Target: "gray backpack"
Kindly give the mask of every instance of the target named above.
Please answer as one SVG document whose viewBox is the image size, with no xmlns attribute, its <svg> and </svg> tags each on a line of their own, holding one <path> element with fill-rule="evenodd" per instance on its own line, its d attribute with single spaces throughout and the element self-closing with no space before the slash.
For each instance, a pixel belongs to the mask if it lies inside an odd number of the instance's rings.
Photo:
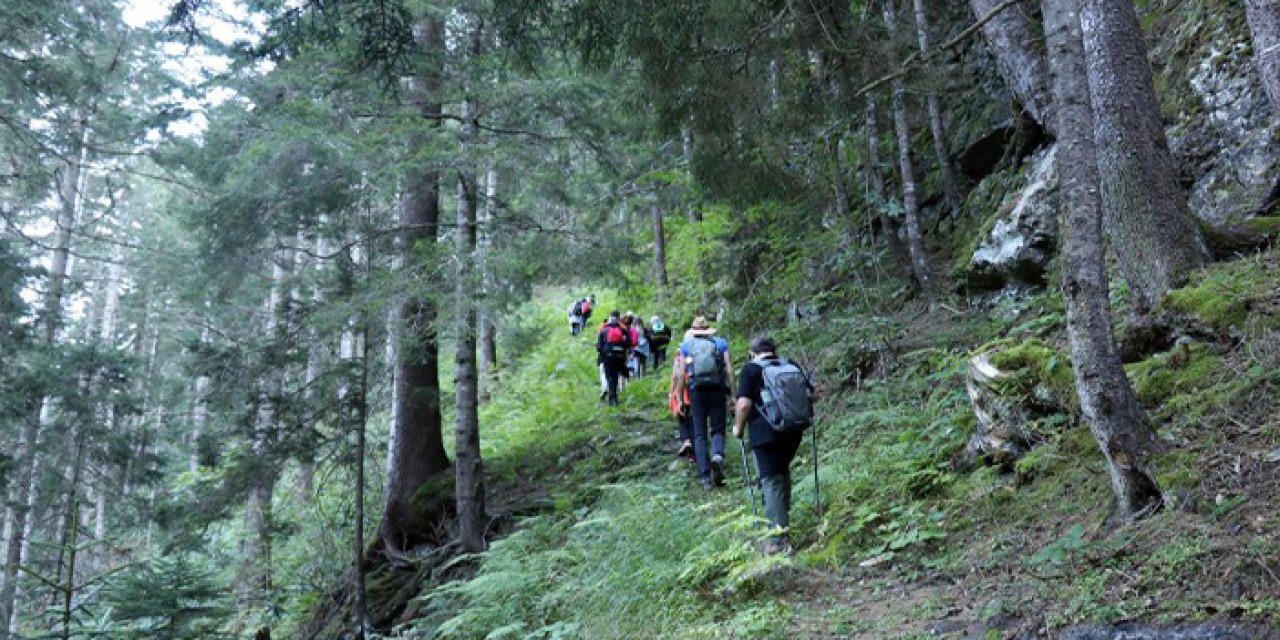
<svg viewBox="0 0 1280 640">
<path fill-rule="evenodd" d="M 799 433 L 810 427 L 813 421 L 813 412 L 807 377 L 799 367 L 787 360 L 770 360 L 762 363 L 763 373 L 762 405 L 759 410 L 765 420 L 777 433 Z"/>
<path fill-rule="evenodd" d="M 693 340 L 689 348 L 690 388 L 723 387 L 726 381 L 723 358 L 714 339 L 701 337 Z"/>
</svg>

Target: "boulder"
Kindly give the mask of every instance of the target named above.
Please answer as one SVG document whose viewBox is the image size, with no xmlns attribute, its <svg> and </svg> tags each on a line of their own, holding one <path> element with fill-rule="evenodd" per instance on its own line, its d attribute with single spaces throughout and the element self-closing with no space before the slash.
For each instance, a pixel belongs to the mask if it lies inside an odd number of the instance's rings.
<svg viewBox="0 0 1280 640">
<path fill-rule="evenodd" d="M 1047 282 L 1049 264 L 1054 254 L 1058 237 L 1057 206 L 1056 146 L 1050 146 L 1030 156 L 1024 171 L 1025 175 L 1005 196 L 998 209 L 992 216 L 990 224 L 976 244 L 966 266 L 959 274 L 969 294 L 997 291 L 1008 288 L 1041 287 Z"/>
<path fill-rule="evenodd" d="M 1177 25 L 1177 31 L 1153 38 L 1152 59 L 1173 62 L 1157 67 L 1157 86 L 1166 109 L 1174 108 L 1167 133 L 1171 150 L 1189 187 L 1189 204 L 1197 216 L 1214 229 L 1234 229 L 1273 205 L 1280 167 L 1280 124 L 1264 93 L 1254 60 L 1241 5 L 1225 2 L 1219 11 L 1207 12 L 1202 20 Z"/>
</svg>

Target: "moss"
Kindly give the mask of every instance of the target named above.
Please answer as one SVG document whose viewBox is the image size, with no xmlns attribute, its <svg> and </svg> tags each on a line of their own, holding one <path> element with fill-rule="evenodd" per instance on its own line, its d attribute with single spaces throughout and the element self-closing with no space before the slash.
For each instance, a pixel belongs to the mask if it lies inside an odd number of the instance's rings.
<svg viewBox="0 0 1280 640">
<path fill-rule="evenodd" d="M 952 252 L 953 259 L 950 269 L 953 274 L 963 273 L 968 268 L 972 257 L 979 245 L 987 239 L 997 222 L 1008 210 L 1005 201 L 1016 185 L 1023 177 L 1023 167 L 1007 169 L 991 175 L 980 182 L 967 196 L 964 203 L 962 216 L 956 222 L 944 241 L 946 245 Z"/>
<path fill-rule="evenodd" d="M 1265 304 L 1276 300 L 1280 274 L 1276 269 L 1277 254 L 1271 253 L 1233 262 L 1215 265 L 1197 274 L 1187 286 L 1170 292 L 1161 303 L 1161 309 L 1187 314 L 1220 331 L 1243 330 L 1247 321 L 1260 322 L 1264 328 L 1280 328 L 1280 310 L 1273 304 Z"/>
<path fill-rule="evenodd" d="M 1170 352 L 1157 355 L 1147 360 L 1130 365 L 1126 369 L 1140 401 L 1147 406 L 1161 406 L 1172 402 L 1177 408 L 1192 408 L 1204 401 L 1200 396 L 1180 397 L 1189 394 L 1194 394 L 1212 385 L 1222 368 L 1223 357 L 1204 345 L 1183 343 Z"/>
<path fill-rule="evenodd" d="M 1021 342 L 1010 344 L 993 352 L 990 357 L 993 365 L 1010 374 L 1007 384 L 1021 393 L 1035 394 L 1038 387 L 1042 387 L 1051 393 L 1055 402 L 1073 412 L 1076 407 L 1076 397 L 1073 374 L 1069 356 L 1053 346 L 1039 339 L 1032 339 Z"/>
<path fill-rule="evenodd" d="M 1196 453 L 1189 451 L 1177 451 L 1157 457 L 1152 466 L 1158 483 L 1163 490 L 1175 492 L 1184 491 L 1190 491 L 1198 488 L 1204 479 L 1203 474 L 1204 466 Z"/>
</svg>

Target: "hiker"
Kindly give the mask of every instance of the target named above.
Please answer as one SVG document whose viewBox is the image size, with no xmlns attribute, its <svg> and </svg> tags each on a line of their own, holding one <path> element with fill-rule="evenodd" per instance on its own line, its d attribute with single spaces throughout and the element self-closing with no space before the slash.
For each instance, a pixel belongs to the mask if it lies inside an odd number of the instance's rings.
<svg viewBox="0 0 1280 640">
<path fill-rule="evenodd" d="M 630 334 L 622 325 L 620 321 L 620 315 L 616 310 L 611 312 L 608 320 L 601 331 L 597 335 L 597 350 L 605 378 L 607 399 L 610 406 L 616 406 L 618 402 L 619 380 L 620 376 L 626 367 L 626 355 L 632 344 Z"/>
<path fill-rule="evenodd" d="M 662 365 L 666 358 L 666 352 L 673 334 L 660 317 L 655 315 L 651 318 L 648 333 L 649 346 L 651 354 L 651 362 L 655 372 Z"/>
<path fill-rule="evenodd" d="M 723 473 L 728 392 L 733 386 L 733 370 L 727 342 L 716 335 L 716 330 L 709 327 L 705 318 L 698 316 L 691 325 L 688 338 L 681 345 L 676 366 L 682 375 L 687 373 L 691 392 L 691 408 L 695 459 L 698 467 L 699 482 L 705 490 L 724 485 Z M 710 440 L 710 451 L 708 451 L 708 436 Z"/>
<path fill-rule="evenodd" d="M 573 302 L 570 307 L 568 313 L 568 317 L 572 336 L 577 336 L 585 326 L 585 319 L 583 313 L 583 307 L 585 299 L 580 299 Z"/>
<path fill-rule="evenodd" d="M 596 300 L 594 294 L 591 294 L 582 300 L 581 314 L 582 316 L 582 326 L 584 330 L 590 326 L 590 320 L 593 308 Z"/>
<path fill-rule="evenodd" d="M 771 337 L 761 336 L 754 339 L 749 348 L 749 362 L 741 369 L 737 391 L 733 435 L 741 440 L 747 432 L 760 480 L 764 504 L 764 512 L 772 533 L 765 541 L 762 550 L 765 554 L 790 553 L 788 530 L 791 499 L 791 464 L 812 418 L 813 387 L 804 371 L 789 361 L 778 357 L 776 345 Z"/>
<path fill-rule="evenodd" d="M 672 363 L 672 371 L 670 380 L 669 403 L 669 408 L 678 425 L 678 437 L 680 444 L 676 452 L 677 457 L 693 457 L 693 445 L 691 399 L 687 375 L 679 366 L 679 359 L 675 358 Z"/>
<path fill-rule="evenodd" d="M 633 312 L 629 311 L 621 315 L 620 322 L 630 342 L 630 346 L 627 351 L 624 360 L 624 364 L 619 381 L 619 391 L 624 390 L 633 375 L 632 369 L 634 349 L 638 343 L 638 333 L 635 328 L 634 323 L 636 315 Z"/>
<path fill-rule="evenodd" d="M 649 339 L 649 331 L 641 317 L 635 316 L 633 323 L 633 338 L 636 344 L 629 362 L 629 367 L 635 376 L 639 377 L 645 374 L 651 351 Z"/>
</svg>

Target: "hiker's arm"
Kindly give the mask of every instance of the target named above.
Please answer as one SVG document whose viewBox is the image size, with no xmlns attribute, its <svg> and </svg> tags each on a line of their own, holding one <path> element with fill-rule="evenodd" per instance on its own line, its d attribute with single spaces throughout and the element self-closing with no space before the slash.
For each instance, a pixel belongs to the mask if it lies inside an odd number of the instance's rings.
<svg viewBox="0 0 1280 640">
<path fill-rule="evenodd" d="M 736 402 L 735 408 L 733 432 L 734 437 L 741 439 L 743 436 L 746 423 L 754 403 L 750 398 L 744 397 L 739 397 Z"/>
</svg>

